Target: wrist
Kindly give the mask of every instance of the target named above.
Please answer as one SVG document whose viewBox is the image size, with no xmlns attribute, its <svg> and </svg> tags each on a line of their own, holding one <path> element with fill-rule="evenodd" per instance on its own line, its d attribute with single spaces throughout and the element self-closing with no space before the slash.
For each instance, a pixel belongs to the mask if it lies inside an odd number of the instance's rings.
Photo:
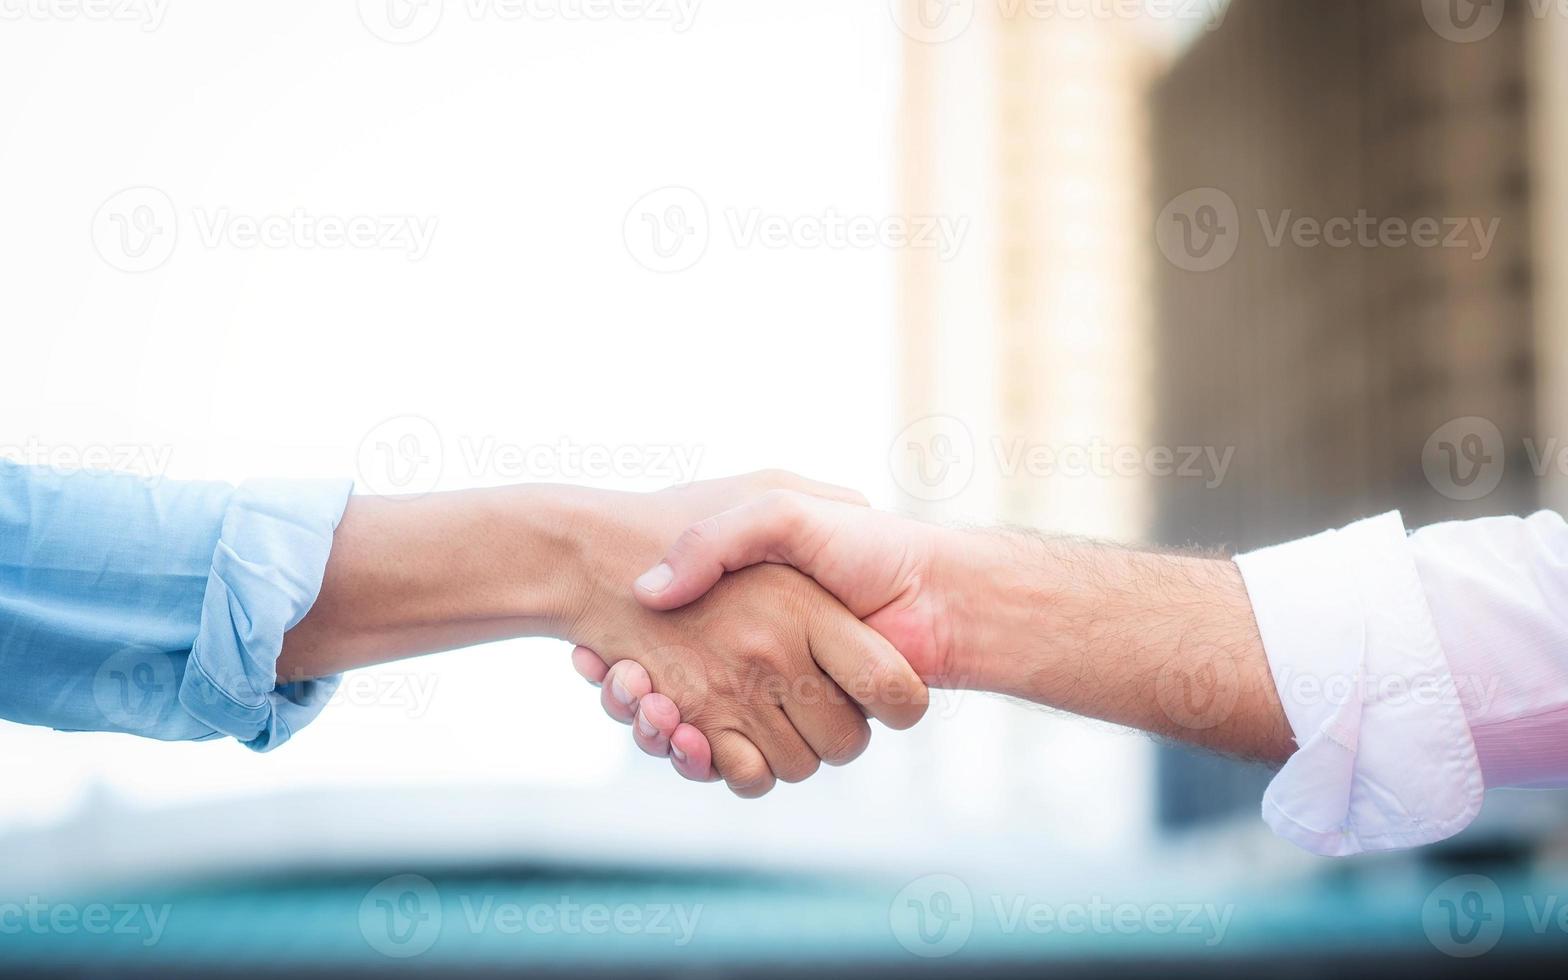
<svg viewBox="0 0 1568 980">
<path fill-rule="evenodd" d="M 660 559 L 666 546 L 685 526 L 686 515 L 670 512 L 659 494 L 634 494 L 566 487 L 532 488 L 529 504 L 517 516 L 519 542 L 533 542 L 540 554 L 534 561 L 543 568 L 537 589 L 522 588 L 518 599 L 541 625 L 540 634 L 591 646 L 603 640 L 603 627 L 637 605 L 631 591 L 636 577 Z"/>
<path fill-rule="evenodd" d="M 615 502 L 626 495 L 567 486 L 537 485 L 507 489 L 504 495 L 492 501 L 491 527 L 506 528 L 500 537 L 509 573 L 501 577 L 506 586 L 504 617 L 532 622 L 535 635 L 575 641 L 582 637 L 582 625 L 601 606 L 608 583 L 607 559 L 614 551 L 614 539 L 625 535 L 628 529 Z"/>
<path fill-rule="evenodd" d="M 355 667 L 521 636 L 563 636 L 583 604 L 587 579 L 584 556 L 589 550 L 580 530 L 602 509 L 588 492 L 563 487 L 533 486 L 461 491 L 410 498 L 363 496 L 352 498 L 337 529 L 319 595 L 307 616 L 288 633 L 278 675 L 292 679 L 317 677 Z"/>
<path fill-rule="evenodd" d="M 940 590 L 946 597 L 948 630 L 947 678 L 941 686 L 987 691 L 1037 699 L 1043 673 L 1049 672 L 1055 650 L 1044 638 L 1053 634 L 1050 622 L 1064 597 L 1058 570 L 1067 561 L 1069 549 L 1084 547 L 1078 541 L 1045 539 L 1031 534 L 1004 529 L 949 531 L 941 546 Z"/>
</svg>

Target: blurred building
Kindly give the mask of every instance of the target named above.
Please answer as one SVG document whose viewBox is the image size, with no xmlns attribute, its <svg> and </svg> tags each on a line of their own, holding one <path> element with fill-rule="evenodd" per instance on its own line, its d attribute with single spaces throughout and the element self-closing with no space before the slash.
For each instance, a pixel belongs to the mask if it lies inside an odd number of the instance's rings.
<svg viewBox="0 0 1568 980">
<path fill-rule="evenodd" d="M 1048 4 L 947 4 L 947 20 L 919 20 L 921 0 L 901 0 L 906 35 L 900 128 L 902 208 L 909 214 L 961 216 L 971 221 L 971 235 L 956 257 L 911 248 L 900 253 L 900 402 L 895 430 L 935 417 L 943 420 L 942 443 L 916 458 L 894 447 L 894 475 L 903 489 L 922 489 L 908 469 L 946 452 L 966 476 L 946 494 L 905 496 L 904 505 L 936 520 L 1007 521 L 1067 533 L 1136 540 L 1148 535 L 1151 489 L 1138 474 L 1053 464 L 1049 472 L 1018 465 L 1025 452 L 1043 451 L 1047 460 L 1147 443 L 1150 391 L 1148 220 L 1148 86 L 1177 48 L 1202 22 L 1076 15 Z M 1035 815 L 1041 834 L 1069 833 L 1086 848 L 1122 849 L 1153 831 L 1152 751 L 1146 739 L 999 701 L 972 699 L 964 704 L 966 730 L 1009 751 L 980 761 L 967 752 L 945 774 L 954 796 Z"/>
<path fill-rule="evenodd" d="M 1548 101 L 1541 73 L 1564 59 L 1538 36 L 1563 29 L 1524 4 L 1447 5 L 1416 0 L 1235 0 L 1222 30 L 1203 36 L 1152 90 L 1152 135 L 1158 267 L 1155 285 L 1156 442 L 1236 448 L 1233 467 L 1219 488 L 1177 483 L 1157 495 L 1154 538 L 1168 544 L 1256 548 L 1397 507 L 1412 527 L 1446 519 L 1529 512 L 1544 499 L 1536 459 L 1551 447 L 1552 427 L 1538 425 L 1538 387 L 1562 376 L 1536 354 L 1540 342 L 1555 350 L 1557 330 L 1538 315 L 1538 302 L 1560 309 L 1556 294 L 1539 296 L 1542 197 L 1556 177 L 1537 162 Z M 1240 807 L 1254 810 L 1267 774 L 1173 749 L 1161 752 L 1161 817 L 1176 825 Z M 1414 231 L 1422 220 L 1442 238 L 1437 246 L 1414 245 Z M 1336 247 L 1320 237 L 1335 217 L 1339 223 Z"/>
<path fill-rule="evenodd" d="M 899 426 L 934 415 L 956 419 L 969 430 L 973 476 L 960 496 L 912 503 L 935 519 L 1009 520 L 1045 529 L 1173 545 L 1252 549 L 1398 507 L 1411 525 L 1568 503 L 1568 467 L 1557 465 L 1568 435 L 1539 422 L 1568 416 L 1568 276 L 1541 275 L 1568 259 L 1568 180 L 1555 165 L 1568 145 L 1568 18 L 1543 15 L 1532 4 L 1456 5 L 1418 0 L 1233 0 L 1205 24 L 1120 17 L 1062 19 L 1031 5 L 973 5 L 972 23 L 905 44 L 901 198 L 909 213 L 974 215 L 974 234 L 956 261 L 914 249 L 901 254 Z M 1168 829 L 1256 810 L 1267 771 L 1177 749 L 1158 749 L 1151 809 Z M 1008 469 L 1006 448 L 1092 445 L 1207 449 L 1229 465 L 1204 477 L 1036 474 Z M 1134 751 L 1102 742 L 1083 746 L 1084 773 L 1063 773 L 1060 757 L 1027 760 L 1046 786 L 1137 765 Z M 996 735 L 1022 747 L 1040 742 L 1046 720 L 998 717 Z M 1099 739 L 1067 725 L 1048 737 Z"/>
<path fill-rule="evenodd" d="M 1026 4 L 978 5 L 965 34 L 943 44 L 907 43 L 902 122 L 904 205 L 911 213 L 961 213 L 975 217 L 975 236 L 958 263 L 918 249 L 901 254 L 902 420 L 937 414 L 959 417 L 973 432 L 978 460 L 973 511 L 1035 526 L 1120 538 L 1142 537 L 1149 519 L 1149 489 L 1141 480 L 1105 472 L 1033 474 L 1005 464 L 1009 449 L 1026 446 L 1060 449 L 1143 444 L 1149 411 L 1148 260 L 1143 234 L 1148 156 L 1147 88 L 1186 23 L 1045 15 Z"/>
</svg>

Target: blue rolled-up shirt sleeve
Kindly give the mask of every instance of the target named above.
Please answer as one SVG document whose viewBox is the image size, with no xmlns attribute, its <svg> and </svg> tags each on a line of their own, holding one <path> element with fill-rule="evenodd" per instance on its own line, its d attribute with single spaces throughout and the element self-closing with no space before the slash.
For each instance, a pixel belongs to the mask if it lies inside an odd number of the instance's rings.
<svg viewBox="0 0 1568 980">
<path fill-rule="evenodd" d="M 318 596 L 333 536 L 352 489 L 351 481 L 254 481 L 235 486 L 213 482 L 149 481 L 127 474 L 64 473 L 0 461 L 0 718 L 64 730 L 124 732 L 161 740 L 201 740 L 229 735 L 262 752 L 278 746 L 319 714 L 337 686 L 337 678 L 278 685 L 275 670 L 284 634 L 304 617 Z"/>
</svg>

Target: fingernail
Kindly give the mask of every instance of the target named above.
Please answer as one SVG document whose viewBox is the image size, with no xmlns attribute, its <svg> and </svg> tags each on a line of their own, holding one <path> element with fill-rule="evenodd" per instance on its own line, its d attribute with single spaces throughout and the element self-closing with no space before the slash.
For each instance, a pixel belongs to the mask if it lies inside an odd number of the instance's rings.
<svg viewBox="0 0 1568 980">
<path fill-rule="evenodd" d="M 644 716 L 639 716 L 636 721 L 636 729 L 642 736 L 650 738 L 658 736 L 658 731 Z"/>
<path fill-rule="evenodd" d="M 674 572 L 670 565 L 661 561 L 658 565 L 646 572 L 636 580 L 636 587 L 650 594 L 657 594 L 662 592 L 670 585 L 674 578 Z"/>
<path fill-rule="evenodd" d="M 611 693 L 614 698 L 625 707 L 629 709 L 634 706 L 634 700 L 631 694 L 624 686 L 619 677 L 617 677 L 611 681 Z"/>
<path fill-rule="evenodd" d="M 687 762 L 688 756 L 681 750 L 672 744 L 670 747 L 670 752 L 673 759 L 677 762 L 683 764 Z"/>
</svg>

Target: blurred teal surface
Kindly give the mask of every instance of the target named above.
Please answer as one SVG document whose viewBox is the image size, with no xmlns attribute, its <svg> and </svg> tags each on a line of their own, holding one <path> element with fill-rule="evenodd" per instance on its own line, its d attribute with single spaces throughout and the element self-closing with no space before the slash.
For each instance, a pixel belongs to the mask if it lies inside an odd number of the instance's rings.
<svg viewBox="0 0 1568 980">
<path fill-rule="evenodd" d="M 451 969 L 477 967 L 689 968 L 763 964 L 803 968 L 1127 961 L 1216 966 L 1261 958 L 1296 964 L 1323 956 L 1430 960 L 1453 965 L 1479 950 L 1494 965 L 1507 955 L 1535 957 L 1568 951 L 1563 909 L 1568 883 L 1519 875 L 1482 877 L 1481 895 L 1464 880 L 1434 871 L 1379 884 L 1367 876 L 1305 880 L 1295 889 L 1191 895 L 1031 894 L 938 876 L 907 880 L 531 867 L 507 869 L 293 875 L 130 887 L 43 904 L 33 922 L 26 921 L 27 896 L 11 896 L 0 919 L 0 966 L 11 968 L 199 968 L 279 971 L 328 967 Z M 112 912 L 91 931 L 79 924 L 82 911 L 101 905 Z M 168 915 L 160 929 L 146 911 Z"/>
</svg>

